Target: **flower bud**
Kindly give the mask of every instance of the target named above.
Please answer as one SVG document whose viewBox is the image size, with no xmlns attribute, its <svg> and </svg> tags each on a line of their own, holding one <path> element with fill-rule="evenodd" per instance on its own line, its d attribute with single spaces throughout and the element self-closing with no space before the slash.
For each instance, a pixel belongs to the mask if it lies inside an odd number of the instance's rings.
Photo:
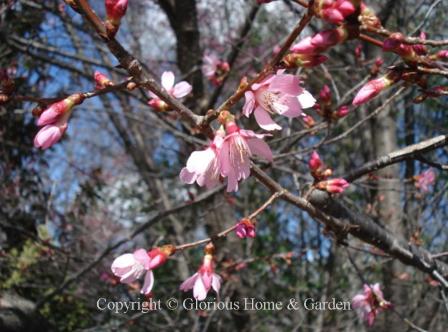
<svg viewBox="0 0 448 332">
<path fill-rule="evenodd" d="M 114 37 L 119 28 L 121 19 L 125 15 L 127 8 L 128 4 L 128 0 L 105 0 L 106 14 L 107 18 L 105 23 L 107 31 L 109 37 Z"/>
<path fill-rule="evenodd" d="M 254 239 L 256 235 L 255 231 L 255 227 L 254 223 L 250 220 L 245 218 L 240 221 L 237 225 L 235 229 L 235 232 L 238 237 L 242 239 L 249 237 Z"/>
<path fill-rule="evenodd" d="M 363 86 L 358 92 L 353 100 L 352 104 L 356 106 L 363 104 L 372 99 L 379 94 L 379 93 L 392 85 L 397 82 L 401 75 L 397 73 L 393 72 L 389 72 L 388 74 L 379 78 L 370 81 Z"/>
<path fill-rule="evenodd" d="M 322 165 L 323 164 L 318 153 L 315 151 L 313 151 L 311 155 L 311 157 L 309 161 L 309 167 L 311 172 L 314 172 L 318 170 Z"/>
<path fill-rule="evenodd" d="M 324 85 L 319 94 L 320 100 L 322 103 L 326 104 L 330 104 L 331 102 L 331 91 L 328 85 Z"/>
<path fill-rule="evenodd" d="M 326 191 L 330 193 L 342 193 L 349 185 L 349 184 L 345 179 L 339 178 L 335 178 L 337 179 L 332 179 L 324 181 L 322 181 L 316 184 L 316 188 L 322 190 Z"/>
<path fill-rule="evenodd" d="M 94 76 L 94 77 L 96 84 L 95 88 L 96 90 L 100 90 L 110 86 L 113 86 L 113 82 L 105 75 L 102 73 L 98 71 L 95 71 Z"/>
<path fill-rule="evenodd" d="M 346 105 L 342 105 L 334 114 L 334 116 L 337 118 L 342 118 L 348 115 L 349 111 L 350 111 L 348 106 Z"/>
<path fill-rule="evenodd" d="M 170 256 L 175 253 L 176 248 L 172 245 L 166 245 L 164 246 L 151 249 L 153 250 L 148 251 L 148 255 L 150 259 L 150 262 L 148 268 L 150 269 L 154 269 L 160 266 L 165 263 L 169 256 Z"/>
</svg>

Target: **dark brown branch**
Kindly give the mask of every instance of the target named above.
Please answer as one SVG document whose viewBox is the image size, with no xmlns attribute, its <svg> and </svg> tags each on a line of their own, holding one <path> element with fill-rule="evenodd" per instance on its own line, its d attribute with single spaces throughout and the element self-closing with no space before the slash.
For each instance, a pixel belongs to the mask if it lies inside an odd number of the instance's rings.
<svg viewBox="0 0 448 332">
<path fill-rule="evenodd" d="M 351 182 L 369 173 L 385 167 L 389 165 L 409 159 L 419 159 L 420 155 L 426 152 L 448 145 L 448 136 L 445 135 L 441 135 L 412 145 L 411 145 L 399 150 L 392 152 L 373 161 L 369 162 L 355 170 L 343 176 L 347 181 Z"/>
</svg>

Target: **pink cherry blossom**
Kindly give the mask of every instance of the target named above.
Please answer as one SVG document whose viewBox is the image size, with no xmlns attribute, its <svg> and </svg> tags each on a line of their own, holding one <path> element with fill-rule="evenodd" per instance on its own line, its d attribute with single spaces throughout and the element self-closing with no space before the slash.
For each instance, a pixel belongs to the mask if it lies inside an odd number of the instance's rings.
<svg viewBox="0 0 448 332">
<path fill-rule="evenodd" d="M 189 94 L 192 90 L 192 86 L 188 82 L 184 81 L 178 82 L 180 83 L 175 84 L 175 76 L 173 72 L 169 71 L 164 71 L 161 77 L 161 84 L 168 94 L 175 98 L 179 99 L 184 97 Z M 151 106 L 155 108 L 159 111 L 164 111 L 168 109 L 168 105 L 163 101 L 156 95 L 150 91 L 151 100 L 147 103 Z"/>
<path fill-rule="evenodd" d="M 121 255 L 114 260 L 111 267 L 112 272 L 118 277 L 120 277 L 120 282 L 127 284 L 131 283 L 142 277 L 146 273 L 144 280 L 144 284 L 141 290 L 141 294 L 147 294 L 151 292 L 154 282 L 154 278 L 152 270 L 150 269 L 151 259 L 145 249 L 137 249 L 133 254 L 129 253 Z"/>
<path fill-rule="evenodd" d="M 247 219 L 243 219 L 238 222 L 238 223 L 235 229 L 235 232 L 238 237 L 242 239 L 247 238 L 255 238 L 256 234 L 255 229 L 255 225 L 251 220 Z"/>
<path fill-rule="evenodd" d="M 416 180 L 415 186 L 423 192 L 428 192 L 429 190 L 429 186 L 435 183 L 435 173 L 432 169 L 428 169 L 420 174 L 420 175 L 415 176 Z"/>
<path fill-rule="evenodd" d="M 381 311 L 389 309 L 391 307 L 391 303 L 385 300 L 382 292 L 378 283 L 372 285 L 364 285 L 363 293 L 358 294 L 354 296 L 352 300 L 352 304 L 353 308 L 357 309 L 361 316 L 368 326 L 372 326 L 376 317 Z"/>
<path fill-rule="evenodd" d="M 243 113 L 247 118 L 253 112 L 258 125 L 262 128 L 269 131 L 282 129 L 279 125 L 273 121 L 270 114 L 280 114 L 292 118 L 300 116 L 303 108 L 308 108 L 314 106 L 315 100 L 311 94 L 300 86 L 300 80 L 296 75 L 284 74 L 281 70 L 276 74 L 270 76 L 260 83 L 253 84 L 251 90 L 245 91 L 245 104 L 243 108 Z"/>
<path fill-rule="evenodd" d="M 229 192 L 238 190 L 238 182 L 249 177 L 250 173 L 250 159 L 254 154 L 269 161 L 273 161 L 272 153 L 268 145 L 261 139 L 266 135 L 260 134 L 255 134 L 253 131 L 241 129 L 232 121 L 225 123 L 227 135 L 224 139 L 220 152 L 219 158 L 221 162 L 221 175 L 227 178 L 227 191 Z"/>
<path fill-rule="evenodd" d="M 184 281 L 180 286 L 180 290 L 184 291 L 186 292 L 193 288 L 193 294 L 194 298 L 200 301 L 204 300 L 206 298 L 207 294 L 211 288 L 218 294 L 221 284 L 221 278 L 218 274 L 214 273 L 214 269 L 213 256 L 210 254 L 206 254 L 203 259 L 203 263 L 197 272 L 193 275 Z"/>
<path fill-rule="evenodd" d="M 123 254 L 115 259 L 112 264 L 111 269 L 114 275 L 120 278 L 121 283 L 129 284 L 139 279 L 145 274 L 144 282 L 141 291 L 142 294 L 149 294 L 153 288 L 154 282 L 154 276 L 152 270 L 163 264 L 167 260 L 168 256 L 175 252 L 175 248 L 170 245 L 163 246 L 155 248 L 148 252 L 143 249 L 139 249 L 132 253 Z"/>
<path fill-rule="evenodd" d="M 195 182 L 200 186 L 205 186 L 209 188 L 216 186 L 219 182 L 221 170 L 220 153 L 220 149 L 223 143 L 225 134 L 224 130 L 218 130 L 213 141 L 206 150 L 196 151 L 191 154 L 187 161 L 186 167 L 183 168 L 180 173 L 180 179 L 185 183 L 191 184 Z"/>
</svg>

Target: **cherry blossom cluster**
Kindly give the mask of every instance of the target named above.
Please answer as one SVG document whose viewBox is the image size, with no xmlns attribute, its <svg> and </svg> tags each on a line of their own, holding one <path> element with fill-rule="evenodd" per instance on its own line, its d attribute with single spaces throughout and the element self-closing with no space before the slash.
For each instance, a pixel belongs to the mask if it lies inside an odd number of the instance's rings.
<svg viewBox="0 0 448 332">
<path fill-rule="evenodd" d="M 154 275 L 153 270 L 164 264 L 167 260 L 176 250 L 174 246 L 166 245 L 167 246 L 158 247 L 148 251 L 140 248 L 133 253 L 127 253 L 120 256 L 115 259 L 112 264 L 111 269 L 114 275 L 119 278 L 121 283 L 130 284 L 144 276 L 144 281 L 141 289 L 141 293 L 149 296 L 154 285 Z M 221 283 L 221 277 L 215 273 L 214 260 L 214 247 L 211 242 L 204 248 L 204 254 L 203 261 L 197 273 L 196 273 L 186 280 L 180 285 L 180 290 L 187 291 L 192 289 L 194 298 L 198 300 L 204 300 L 211 288 L 218 294 Z"/>
<path fill-rule="evenodd" d="M 332 169 L 327 167 L 322 161 L 318 153 L 315 150 L 311 155 L 309 162 L 309 167 L 311 174 L 315 180 L 314 187 L 318 189 L 326 191 L 330 193 L 341 193 L 350 185 L 346 180 L 342 178 L 328 179 L 332 174 Z"/>
<path fill-rule="evenodd" d="M 369 285 L 365 284 L 364 287 L 363 292 L 354 296 L 352 300 L 352 304 L 353 308 L 357 310 L 361 317 L 366 323 L 368 326 L 372 326 L 378 314 L 383 311 L 391 308 L 392 304 L 384 299 L 384 296 L 379 283 L 375 283 L 377 284 Z"/>
</svg>

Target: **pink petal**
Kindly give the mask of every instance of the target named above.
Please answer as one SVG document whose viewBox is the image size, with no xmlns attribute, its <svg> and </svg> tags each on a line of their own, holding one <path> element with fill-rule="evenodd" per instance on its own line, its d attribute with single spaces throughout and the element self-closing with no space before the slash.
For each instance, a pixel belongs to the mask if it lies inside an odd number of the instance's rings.
<svg viewBox="0 0 448 332">
<path fill-rule="evenodd" d="M 207 272 L 206 273 L 202 273 L 201 276 L 203 283 L 207 291 L 208 290 L 209 290 L 211 286 L 212 280 L 212 274 Z"/>
<path fill-rule="evenodd" d="M 181 171 L 179 176 L 182 182 L 189 184 L 192 184 L 197 180 L 198 176 L 196 173 L 190 172 L 188 170 L 185 166 Z"/>
<path fill-rule="evenodd" d="M 219 157 L 221 164 L 221 174 L 222 176 L 226 176 L 232 171 L 232 167 L 230 161 L 230 145 L 228 140 L 225 140 L 220 150 Z"/>
<path fill-rule="evenodd" d="M 175 79 L 175 76 L 173 72 L 169 71 L 164 71 L 161 77 L 161 83 L 164 89 L 165 89 L 168 91 L 169 91 L 173 88 Z"/>
<path fill-rule="evenodd" d="M 362 294 L 357 294 L 359 295 L 355 295 L 352 299 L 352 304 L 353 308 L 360 308 L 364 306 L 366 302 L 366 297 Z"/>
<path fill-rule="evenodd" d="M 34 139 L 34 145 L 37 149 L 38 148 L 46 149 L 50 147 L 60 140 L 62 136 L 65 131 L 66 126 L 62 128 L 59 127 L 55 125 L 49 124 L 51 125 L 47 125 L 40 129 Z"/>
<path fill-rule="evenodd" d="M 37 121 L 37 125 L 40 126 L 44 126 L 46 125 L 55 123 L 62 114 L 62 113 L 58 111 L 57 107 L 50 107 L 42 113 L 39 117 Z"/>
<path fill-rule="evenodd" d="M 313 54 L 316 48 L 313 44 L 312 41 L 312 37 L 310 36 L 302 40 L 298 43 L 292 46 L 290 50 L 293 52 L 303 54 Z"/>
<path fill-rule="evenodd" d="M 221 284 L 221 277 L 218 275 L 214 273 L 213 272 L 212 279 L 212 288 L 216 291 L 214 292 L 219 293 L 220 288 Z"/>
<path fill-rule="evenodd" d="M 234 192 L 238 191 L 238 182 L 237 177 L 234 171 L 233 170 L 229 172 L 227 176 L 227 192 Z"/>
<path fill-rule="evenodd" d="M 185 291 L 187 291 L 193 288 L 196 280 L 200 274 L 196 273 L 194 274 L 183 282 L 180 286 L 180 290 Z"/>
<path fill-rule="evenodd" d="M 179 98 L 181 98 L 187 95 L 192 91 L 192 87 L 188 82 L 184 81 L 177 83 L 174 87 L 174 89 L 172 93 L 174 97 Z"/>
<path fill-rule="evenodd" d="M 338 7 L 339 11 L 345 16 L 348 16 L 355 12 L 355 8 L 351 1 L 343 1 Z"/>
<path fill-rule="evenodd" d="M 254 114 L 256 121 L 261 128 L 268 131 L 277 130 L 281 130 L 281 128 L 278 124 L 273 121 L 269 114 L 265 110 L 260 107 L 257 107 L 254 112 Z"/>
<path fill-rule="evenodd" d="M 307 90 L 303 90 L 301 94 L 298 96 L 298 100 L 300 104 L 302 109 L 305 109 L 310 108 L 314 106 L 316 102 L 316 100 Z"/>
<path fill-rule="evenodd" d="M 279 91 L 286 94 L 297 95 L 301 92 L 301 88 L 299 85 L 300 81 L 298 77 L 294 75 L 286 74 L 282 74 L 280 75 L 276 75 L 270 84 L 269 89 L 271 91 L 275 91 L 275 92 Z"/>
<path fill-rule="evenodd" d="M 120 256 L 115 259 L 112 264 L 111 267 L 112 272 L 117 276 L 120 277 L 125 274 L 129 272 L 132 268 L 132 267 L 135 263 L 134 255 L 129 253 Z"/>
<path fill-rule="evenodd" d="M 151 291 L 153 287 L 154 283 L 154 276 L 152 270 L 148 270 L 145 276 L 144 283 L 142 287 L 141 292 L 143 294 L 149 294 Z"/>
<path fill-rule="evenodd" d="M 273 159 L 272 152 L 268 144 L 262 140 L 257 138 L 253 138 L 255 139 L 250 139 L 248 140 L 248 144 L 250 148 L 252 153 L 257 155 L 271 162 L 272 162 Z"/>
<path fill-rule="evenodd" d="M 149 267 L 150 261 L 151 261 L 146 250 L 142 249 L 137 249 L 133 254 L 136 261 L 145 267 L 145 269 L 148 269 Z"/>
<path fill-rule="evenodd" d="M 298 97 L 294 96 L 286 96 L 280 101 L 286 106 L 286 110 L 280 113 L 282 115 L 290 118 L 294 118 L 300 116 L 302 113 L 302 109 L 299 102 Z"/>
<path fill-rule="evenodd" d="M 246 91 L 245 94 L 245 103 L 243 107 L 243 113 L 247 118 L 251 114 L 255 106 L 255 97 L 252 91 Z"/>
<path fill-rule="evenodd" d="M 198 277 L 200 278 L 197 278 L 194 284 L 193 291 L 193 295 L 197 300 L 201 301 L 205 299 L 207 295 L 207 291 L 204 284 L 202 280 L 202 278 Z"/>
<path fill-rule="evenodd" d="M 199 174 L 204 173 L 208 168 L 210 164 L 213 160 L 215 157 L 215 153 L 211 148 L 207 148 L 206 150 L 199 151 L 195 151 L 192 153 L 187 161 L 187 163 L 186 167 L 189 172 L 193 172 Z"/>
</svg>

